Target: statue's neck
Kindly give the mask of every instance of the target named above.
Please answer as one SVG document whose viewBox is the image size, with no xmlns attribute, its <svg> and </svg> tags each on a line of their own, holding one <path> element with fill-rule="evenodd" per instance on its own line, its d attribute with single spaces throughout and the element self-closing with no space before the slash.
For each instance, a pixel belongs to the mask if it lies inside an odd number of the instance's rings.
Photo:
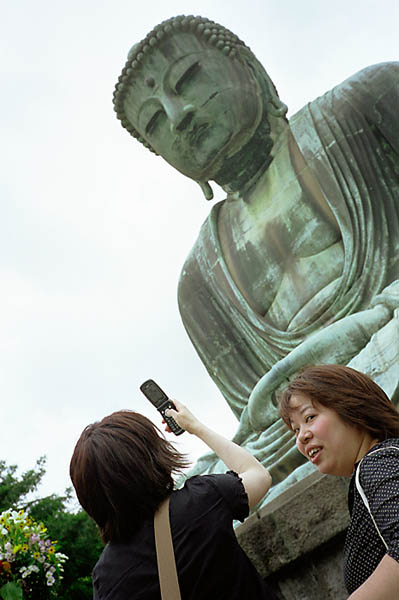
<svg viewBox="0 0 399 600">
<path fill-rule="evenodd" d="M 265 113 L 264 114 L 262 120 L 251 139 L 233 156 L 225 159 L 220 170 L 214 180 L 229 194 L 236 192 L 244 193 L 251 187 L 268 167 L 272 159 L 271 151 L 273 146 L 270 124 Z"/>
</svg>

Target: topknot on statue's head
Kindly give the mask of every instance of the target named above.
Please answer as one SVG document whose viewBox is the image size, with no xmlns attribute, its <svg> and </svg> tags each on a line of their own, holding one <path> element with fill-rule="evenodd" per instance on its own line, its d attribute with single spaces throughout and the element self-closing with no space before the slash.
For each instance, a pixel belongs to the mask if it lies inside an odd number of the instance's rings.
<svg viewBox="0 0 399 600">
<path fill-rule="evenodd" d="M 225 55 L 233 59 L 238 57 L 238 51 L 245 48 L 247 52 L 251 53 L 249 48 L 234 34 L 226 28 L 206 18 L 198 16 L 188 16 L 182 15 L 167 19 L 155 27 L 143 40 L 132 47 L 128 54 L 128 58 L 115 87 L 113 98 L 114 110 L 123 127 L 134 137 L 150 150 L 155 152 L 149 143 L 140 135 L 127 118 L 124 109 L 124 101 L 129 88 L 129 84 L 133 80 L 139 69 L 143 68 L 143 62 L 146 56 L 159 47 L 160 43 L 180 32 L 193 34 L 199 39 L 211 47 L 219 50 Z"/>
</svg>

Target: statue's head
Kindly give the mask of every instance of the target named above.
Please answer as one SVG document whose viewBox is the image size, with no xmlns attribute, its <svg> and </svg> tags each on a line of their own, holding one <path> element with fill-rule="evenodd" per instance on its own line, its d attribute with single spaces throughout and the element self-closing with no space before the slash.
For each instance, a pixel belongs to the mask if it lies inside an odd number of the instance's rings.
<svg viewBox="0 0 399 600">
<path fill-rule="evenodd" d="M 284 117 L 287 108 L 279 100 L 275 88 L 263 68 L 248 47 L 235 35 L 222 26 L 201 17 L 173 17 L 155 27 L 141 42 L 132 48 L 114 93 L 114 105 L 117 116 L 130 134 L 185 175 L 203 184 L 209 180 L 215 180 L 223 184 L 230 176 L 227 170 L 236 172 L 243 161 L 233 160 L 259 131 L 268 134 L 270 130 L 266 115 L 271 111 Z M 238 163 L 232 169 L 227 168 L 231 160 Z"/>
</svg>

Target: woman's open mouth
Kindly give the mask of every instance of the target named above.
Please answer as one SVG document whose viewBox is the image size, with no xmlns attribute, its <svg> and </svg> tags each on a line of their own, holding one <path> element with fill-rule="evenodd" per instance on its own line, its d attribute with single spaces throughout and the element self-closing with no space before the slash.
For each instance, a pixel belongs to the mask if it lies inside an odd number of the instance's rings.
<svg viewBox="0 0 399 600">
<path fill-rule="evenodd" d="M 317 461 L 322 449 L 320 448 L 322 447 L 314 447 L 308 452 L 308 456 L 311 462 L 314 463 Z"/>
</svg>

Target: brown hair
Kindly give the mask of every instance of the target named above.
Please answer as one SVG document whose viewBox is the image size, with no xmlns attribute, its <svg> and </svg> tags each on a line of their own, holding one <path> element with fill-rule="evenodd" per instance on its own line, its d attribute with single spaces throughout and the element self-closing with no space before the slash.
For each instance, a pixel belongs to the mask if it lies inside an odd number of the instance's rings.
<svg viewBox="0 0 399 600">
<path fill-rule="evenodd" d="M 174 484 L 172 475 L 188 465 L 188 459 L 177 451 L 162 435 L 156 426 L 148 419 L 142 415 L 132 411 L 124 410 L 116 412 L 85 428 L 76 444 L 70 464 L 70 475 L 80 504 L 99 526 L 104 543 L 111 541 L 121 541 L 127 539 L 137 527 L 143 519 L 152 518 L 157 506 L 172 492 Z"/>
<path fill-rule="evenodd" d="M 280 415 L 284 422 L 291 428 L 290 419 L 291 411 L 290 400 L 293 395 L 299 393 L 308 396 L 312 402 L 334 410 L 344 421 L 368 432 L 375 438 L 382 440 L 399 436 L 399 415 L 395 407 L 382 389 L 368 376 L 347 366 L 329 364 L 308 367 L 295 377 L 282 394 L 280 398 Z"/>
</svg>

